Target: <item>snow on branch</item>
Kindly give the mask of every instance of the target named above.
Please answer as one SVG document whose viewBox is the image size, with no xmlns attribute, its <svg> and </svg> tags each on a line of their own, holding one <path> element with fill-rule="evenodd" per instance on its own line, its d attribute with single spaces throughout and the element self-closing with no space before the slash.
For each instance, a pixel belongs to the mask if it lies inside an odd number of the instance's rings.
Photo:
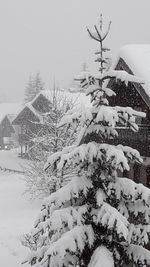
<svg viewBox="0 0 150 267">
<path fill-rule="evenodd" d="M 111 107 L 105 106 L 103 105 L 99 107 L 99 110 L 96 117 L 95 122 L 97 123 L 101 122 L 105 122 L 109 125 L 107 126 L 110 126 L 114 128 L 116 125 L 118 121 L 119 120 L 117 111 Z"/>
<path fill-rule="evenodd" d="M 118 125 L 118 123 L 122 125 L 132 129 L 133 131 L 137 131 L 138 130 L 138 126 L 135 122 L 135 117 L 145 117 L 145 113 L 136 111 L 130 107 L 113 107 L 101 105 L 99 108 L 95 121 L 96 123 L 103 122 L 107 123 L 108 126 L 112 127 L 117 129 Z"/>
<path fill-rule="evenodd" d="M 141 157 L 140 158 L 140 154 L 137 150 L 130 147 L 129 146 L 117 145 L 116 147 L 119 149 L 121 149 L 121 152 L 122 150 L 125 156 L 128 160 L 135 161 L 139 163 L 142 163 L 143 161 Z"/>
<path fill-rule="evenodd" d="M 134 108 L 128 107 L 124 107 L 116 106 L 114 107 L 120 115 L 121 117 L 122 115 L 122 120 L 126 120 L 127 121 L 126 117 L 127 115 L 131 118 L 138 117 L 144 118 L 146 117 L 146 113 L 144 112 L 139 111 L 132 109 Z"/>
<path fill-rule="evenodd" d="M 106 87 L 103 89 L 105 93 L 108 97 L 115 96 L 116 96 L 116 93 L 111 89 Z"/>
<path fill-rule="evenodd" d="M 71 230 L 63 234 L 61 238 L 57 241 L 51 244 L 50 248 L 47 251 L 45 257 L 51 256 L 50 262 L 51 260 L 51 266 L 56 266 L 55 260 L 55 256 L 56 257 L 58 261 L 58 257 L 62 261 L 65 257 L 68 252 L 74 252 L 74 253 L 78 251 L 81 253 L 84 249 L 86 244 L 90 247 L 93 245 L 94 239 L 94 233 L 91 225 L 86 225 L 82 226 L 77 226 L 75 227 Z"/>
<path fill-rule="evenodd" d="M 127 113 L 131 118 L 132 116 L 144 118 L 146 117 L 146 113 L 144 112 L 139 111 L 132 109 L 134 108 L 129 107 L 125 107 L 115 106 L 115 109 L 120 113 Z"/>
<path fill-rule="evenodd" d="M 54 209 L 51 214 L 50 218 L 45 221 L 46 222 L 41 222 L 38 224 L 38 228 L 34 231 L 34 235 L 35 235 L 41 231 L 44 233 L 48 227 L 53 233 L 60 232 L 63 228 L 71 230 L 72 229 L 77 225 L 82 225 L 84 222 L 85 221 L 83 217 L 87 212 L 87 207 L 86 205 L 82 205 L 84 206 L 69 207 L 56 210 Z"/>
<path fill-rule="evenodd" d="M 89 126 L 84 133 L 84 135 L 88 135 L 89 134 L 94 133 L 98 134 L 101 139 L 102 137 L 102 140 L 108 138 L 106 139 L 111 138 L 118 137 L 117 129 L 115 129 L 109 126 L 105 126 L 98 124 L 95 125 L 93 124 L 91 125 L 89 125 Z"/>
<path fill-rule="evenodd" d="M 73 125 L 75 123 L 80 123 L 80 125 L 83 125 L 87 123 L 92 120 L 93 116 L 92 115 L 92 111 L 90 107 L 86 107 L 86 109 L 83 105 L 81 108 L 76 108 L 71 110 L 67 112 L 65 116 L 63 117 L 58 126 L 59 127 L 60 127 L 66 124 L 69 125 Z"/>
<path fill-rule="evenodd" d="M 88 97 L 89 94 L 92 94 L 98 91 L 100 91 L 99 85 L 98 82 L 95 81 L 95 84 L 90 85 L 85 91 L 85 93 Z M 105 87 L 103 88 L 101 88 L 101 93 L 103 97 L 104 93 L 107 97 L 116 96 L 116 94 L 112 89 Z"/>
<path fill-rule="evenodd" d="M 124 169 L 129 170 L 128 160 L 134 160 L 138 162 L 142 162 L 140 155 L 138 151 L 129 147 L 120 145 L 116 146 L 103 143 L 104 144 L 99 144 L 95 142 L 90 142 L 87 144 L 83 144 L 72 149 L 64 149 L 62 152 L 54 154 L 53 156 L 50 156 L 48 160 L 46 165 L 47 167 L 51 166 L 51 167 L 55 166 L 56 163 L 57 165 L 57 169 L 60 171 L 64 169 L 65 168 L 73 167 L 77 167 L 77 165 L 82 165 L 86 163 L 91 164 L 98 161 L 105 165 L 106 164 L 110 162 L 111 162 L 112 168 L 123 171 Z"/>
<path fill-rule="evenodd" d="M 132 75 L 125 71 L 119 70 L 111 70 L 107 72 L 106 72 L 103 74 L 97 73 L 99 74 L 94 75 L 94 78 L 99 80 L 103 80 L 111 78 L 115 78 L 117 82 L 118 80 L 125 83 L 127 87 L 128 83 L 129 82 L 140 83 L 144 83 L 143 79 L 142 79 L 139 77 Z"/>
<path fill-rule="evenodd" d="M 125 83 L 126 85 L 127 86 L 129 82 L 138 83 L 143 84 L 144 82 L 142 78 L 132 75 L 125 71 L 119 70 L 111 70 L 103 73 L 98 72 L 96 73 L 95 74 L 88 71 L 82 71 L 75 79 L 76 81 L 80 81 L 81 85 L 81 87 L 87 87 L 94 84 L 95 82 L 95 80 L 102 81 L 109 79 L 110 79 L 114 78 L 116 81 L 120 81 Z"/>
<path fill-rule="evenodd" d="M 79 164 L 85 162 L 93 164 L 93 162 L 95 162 L 100 161 L 102 165 L 110 161 L 112 162 L 112 166 L 117 169 L 125 169 L 129 170 L 129 166 L 126 157 L 125 157 L 123 152 L 123 148 L 120 146 L 115 147 L 115 146 L 107 144 L 98 144 L 95 142 L 90 142 L 87 144 L 83 144 L 77 147 L 72 151 L 70 153 L 64 154 L 61 157 L 60 161 L 57 166 L 59 170 L 63 169 L 66 164 L 69 165 L 76 166 L 76 164 Z"/>
<path fill-rule="evenodd" d="M 96 221 L 97 225 L 98 223 L 102 225 L 108 229 L 115 231 L 116 231 L 117 234 L 119 238 L 123 238 L 125 242 L 126 241 L 128 240 L 128 226 L 129 224 L 126 218 L 117 211 L 117 209 L 116 209 L 108 204 L 109 203 L 103 203 L 100 208 L 100 209 L 96 211 L 97 213 L 96 217 L 97 217 Z"/>
<path fill-rule="evenodd" d="M 144 203 L 149 206 L 150 206 L 150 189 L 141 184 L 138 184 L 127 178 L 118 178 L 120 177 L 116 178 L 115 183 L 111 182 L 110 183 L 109 182 L 107 194 L 111 195 L 112 190 L 115 190 L 116 199 L 121 200 L 123 197 L 126 201 L 133 202 L 135 206 L 135 204 L 137 200 L 139 200 L 143 201 L 143 205 L 144 207 Z M 139 202 L 136 208 L 138 209 Z M 140 209 L 140 206 L 139 207 Z"/>
<path fill-rule="evenodd" d="M 80 195 L 82 195 L 86 196 L 89 190 L 89 189 L 93 188 L 93 185 L 91 180 L 85 177 L 81 176 L 76 176 L 78 177 L 73 177 L 71 181 L 67 184 L 53 193 L 43 201 L 43 207 L 40 213 L 35 222 L 35 227 L 38 227 L 38 230 L 41 231 L 41 228 L 40 223 L 45 221 L 49 216 L 49 214 L 51 214 L 56 210 L 60 208 L 65 208 L 65 205 L 68 206 L 68 203 L 78 199 L 78 203 L 80 202 L 81 205 Z M 47 223 L 46 225 L 43 227 L 47 227 Z"/>
<path fill-rule="evenodd" d="M 68 228 L 71 229 L 76 225 L 80 225 L 83 224 L 84 220 L 83 215 L 85 215 L 87 212 L 87 205 L 83 205 L 83 206 L 72 207 L 68 207 L 64 209 L 59 210 L 55 210 L 52 215 L 50 221 L 51 219 L 51 224 L 52 230 L 54 230 L 61 229 L 64 224 L 66 225 L 67 223 Z"/>
<path fill-rule="evenodd" d="M 67 146 L 69 147 L 65 147 L 62 151 L 59 151 L 49 156 L 47 161 L 44 167 L 44 170 L 46 170 L 51 166 L 49 165 L 53 166 L 55 162 L 59 161 L 57 160 L 60 160 L 61 156 L 65 153 L 70 153 L 68 152 L 72 151 L 75 146 Z"/>
<path fill-rule="evenodd" d="M 150 251 L 149 251 L 145 249 L 141 246 L 139 246 L 131 244 L 131 245 L 128 246 L 125 250 L 126 253 L 130 260 L 135 263 L 139 266 L 147 267 L 150 266 Z"/>
<path fill-rule="evenodd" d="M 132 130 L 136 132 L 139 129 L 138 126 L 135 121 L 136 117 L 146 118 L 146 114 L 144 112 L 140 112 L 135 110 L 130 107 L 122 107 L 116 106 L 115 109 L 118 113 L 119 121 L 122 125 L 129 127 Z"/>
<path fill-rule="evenodd" d="M 37 261 L 40 262 L 46 252 L 48 248 L 48 246 L 44 246 L 41 248 L 39 248 L 35 251 L 30 252 L 26 259 L 22 264 L 27 263 L 27 262 L 31 265 L 35 264 Z M 37 264 L 36 266 L 38 266 Z"/>
<path fill-rule="evenodd" d="M 102 205 L 105 200 L 106 202 L 106 195 L 102 189 L 100 188 L 99 188 L 96 193 L 96 202 L 98 206 L 101 206 Z"/>
<path fill-rule="evenodd" d="M 148 200 L 148 201 L 143 200 L 143 195 L 138 195 L 138 200 L 135 201 L 137 202 L 133 202 L 131 198 L 131 201 L 126 202 L 126 207 L 127 207 L 129 212 L 131 212 L 129 213 L 135 216 L 133 217 L 137 219 L 135 220 L 140 223 L 141 222 L 137 220 L 140 219 L 142 219 L 143 223 L 146 224 L 150 224 L 150 196 Z"/>
<path fill-rule="evenodd" d="M 93 187 L 91 180 L 85 177 L 81 176 L 82 177 L 77 176 L 75 177 L 73 177 L 71 181 L 68 184 L 63 187 L 59 189 L 48 197 L 45 200 L 43 204 L 45 206 L 50 207 L 53 203 L 55 204 L 55 208 L 60 207 L 66 202 L 72 200 L 70 199 L 78 198 L 81 192 L 86 196 L 87 193 L 89 189 Z"/>
<path fill-rule="evenodd" d="M 88 267 L 114 267 L 114 261 L 113 257 L 112 252 L 109 251 L 106 247 L 102 246 L 101 246 L 97 248 L 96 249 L 93 254 L 92 256 L 89 264 Z"/>
<path fill-rule="evenodd" d="M 149 243 L 150 238 L 149 237 L 150 229 L 150 225 L 138 224 L 139 225 L 130 224 L 129 227 L 129 243 L 132 243 L 144 246 Z"/>
<path fill-rule="evenodd" d="M 77 125 L 77 124 L 81 126 L 80 136 L 82 137 L 93 132 L 97 133 L 98 134 L 104 138 L 108 138 L 113 137 L 111 138 L 118 136 L 117 131 L 118 125 L 120 125 L 129 128 L 134 131 L 138 131 L 138 126 L 135 122 L 135 118 L 138 116 L 139 117 L 145 117 L 145 113 L 136 111 L 134 110 L 130 107 L 114 107 L 103 105 L 99 106 L 101 107 L 95 107 L 95 106 L 87 108 L 75 109 L 71 110 L 73 111 L 68 111 L 67 113 L 62 119 L 59 125 L 59 126 L 63 126 L 64 124 L 71 125 Z"/>
</svg>

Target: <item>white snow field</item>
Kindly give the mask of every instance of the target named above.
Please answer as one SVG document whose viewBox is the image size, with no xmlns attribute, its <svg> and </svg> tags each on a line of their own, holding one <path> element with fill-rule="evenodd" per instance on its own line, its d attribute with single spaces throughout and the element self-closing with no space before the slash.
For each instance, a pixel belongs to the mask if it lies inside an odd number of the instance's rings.
<svg viewBox="0 0 150 267">
<path fill-rule="evenodd" d="M 18 158 L 18 153 L 20 152 L 18 148 L 17 149 L 5 150 L 0 150 L 0 168 L 6 169 L 5 168 L 13 170 L 22 171 L 23 171 L 23 166 L 26 162 L 26 160 L 24 159 Z"/>
<path fill-rule="evenodd" d="M 29 250 L 22 246 L 20 240 L 21 236 L 31 230 L 33 224 L 38 212 L 40 205 L 39 201 L 31 201 L 28 195 L 24 194 L 25 188 L 25 183 L 23 179 L 23 174 L 12 174 L 4 172 L 0 172 L 0 267 L 17 267 L 21 266 L 21 263 L 25 257 L 28 251 Z M 27 264 L 22 266 L 28 267 Z M 2 157 L 2 151 L 1 154 Z"/>
</svg>

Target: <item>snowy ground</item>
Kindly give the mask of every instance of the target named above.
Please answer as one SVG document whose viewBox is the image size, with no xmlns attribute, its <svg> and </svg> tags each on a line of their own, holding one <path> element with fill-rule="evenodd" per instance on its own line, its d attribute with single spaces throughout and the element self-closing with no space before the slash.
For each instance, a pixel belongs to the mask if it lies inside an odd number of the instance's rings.
<svg viewBox="0 0 150 267">
<path fill-rule="evenodd" d="M 22 234 L 28 232 L 32 227 L 40 206 L 40 201 L 34 201 L 34 202 L 30 200 L 28 195 L 24 194 L 25 188 L 25 183 L 23 179 L 23 175 L 19 174 L 11 174 L 0 172 L 0 262 L 0 266 L 5 267 L 17 267 L 21 266 L 21 262 L 26 254 L 26 249 L 22 246 L 20 242 L 20 238 Z M 10 167 L 10 164 L 16 164 L 15 168 L 20 166 L 17 161 L 14 160 L 14 156 L 12 152 L 12 157 L 9 157 L 11 153 L 4 153 L 8 151 L 0 151 L 0 167 L 3 161 L 5 167 Z"/>
<path fill-rule="evenodd" d="M 9 169 L 21 171 L 23 170 L 23 166 L 26 162 L 27 160 L 19 158 L 18 155 L 19 149 L 13 149 L 9 150 L 0 150 L 0 167 L 4 168 L 8 168 Z"/>
</svg>

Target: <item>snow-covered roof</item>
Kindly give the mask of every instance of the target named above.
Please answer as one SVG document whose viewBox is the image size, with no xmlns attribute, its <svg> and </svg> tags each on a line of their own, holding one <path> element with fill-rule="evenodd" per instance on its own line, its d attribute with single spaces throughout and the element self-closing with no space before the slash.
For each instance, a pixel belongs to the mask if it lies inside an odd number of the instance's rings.
<svg viewBox="0 0 150 267">
<path fill-rule="evenodd" d="M 64 90 L 56 90 L 56 94 L 55 95 L 59 100 L 59 105 L 64 105 L 64 101 L 68 102 L 70 101 L 74 106 L 78 105 L 86 107 L 89 107 L 90 105 L 90 98 L 86 96 L 82 93 L 72 93 L 68 91 Z M 54 91 L 52 90 L 42 90 L 42 91 L 38 93 L 34 99 L 23 106 L 21 110 L 17 113 L 15 118 L 14 121 L 18 118 L 19 115 L 27 106 L 30 110 L 39 120 L 41 122 L 43 121 L 43 117 L 41 116 L 44 115 L 35 109 L 33 103 L 42 95 L 50 102 L 52 102 L 54 95 Z"/>
<path fill-rule="evenodd" d="M 56 98 L 57 96 L 60 100 L 61 98 L 63 103 L 65 98 L 67 102 L 68 101 L 72 101 L 70 102 L 75 105 L 79 105 L 90 106 L 90 98 L 86 96 L 84 95 L 86 94 L 80 93 L 72 93 L 66 90 L 56 90 Z M 32 103 L 37 99 L 40 94 L 41 96 L 41 94 L 51 102 L 54 96 L 54 91 L 52 90 L 42 90 L 32 101 Z"/>
<path fill-rule="evenodd" d="M 0 103 L 0 123 L 3 120 L 6 115 L 8 115 L 9 119 L 12 120 L 13 118 L 18 112 L 21 107 L 21 103 Z"/>
<path fill-rule="evenodd" d="M 144 82 L 144 84 L 142 85 L 147 95 L 150 97 L 150 44 L 131 44 L 125 46 L 120 49 L 119 57 L 123 59 L 126 63 L 133 73 L 135 75 L 142 78 Z"/>
<path fill-rule="evenodd" d="M 30 111 L 39 119 L 40 122 L 42 119 L 42 117 L 37 110 L 33 107 L 32 102 L 30 102 L 26 104 L 24 108 L 27 107 L 31 110 Z"/>
</svg>

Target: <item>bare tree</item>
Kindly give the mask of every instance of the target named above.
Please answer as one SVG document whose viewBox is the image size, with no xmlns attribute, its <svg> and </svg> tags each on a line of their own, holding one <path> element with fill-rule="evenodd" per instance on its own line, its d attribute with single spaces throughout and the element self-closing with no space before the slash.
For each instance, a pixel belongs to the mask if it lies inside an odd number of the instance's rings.
<svg viewBox="0 0 150 267">
<path fill-rule="evenodd" d="M 74 128 L 66 125 L 60 126 L 59 123 L 61 119 L 67 111 L 71 109 L 75 103 L 61 91 L 56 88 L 54 88 L 51 93 L 51 108 L 50 112 L 43 114 L 43 123 L 40 131 L 37 135 L 33 134 L 32 143 L 29 150 L 29 156 L 30 160 L 28 164 L 24 167 L 27 190 L 30 194 L 32 198 L 37 197 L 41 197 L 46 196 L 55 191 L 63 183 L 68 179 L 66 174 L 59 174 L 56 170 L 52 172 L 49 171 L 45 172 L 43 171 L 45 163 L 47 159 L 51 154 L 61 150 L 66 146 L 71 145 L 75 142 L 78 130 L 78 125 Z"/>
</svg>

